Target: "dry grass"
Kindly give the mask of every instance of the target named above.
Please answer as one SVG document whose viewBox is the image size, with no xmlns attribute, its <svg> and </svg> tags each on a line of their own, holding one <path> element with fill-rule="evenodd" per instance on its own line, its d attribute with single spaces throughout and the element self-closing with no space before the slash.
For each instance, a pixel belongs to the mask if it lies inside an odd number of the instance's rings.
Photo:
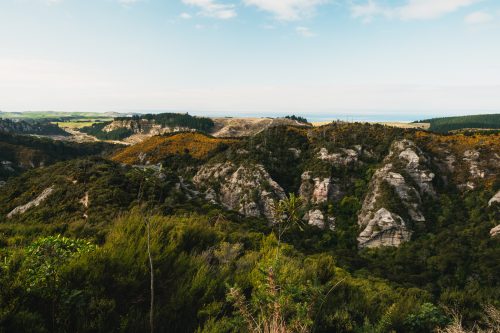
<svg viewBox="0 0 500 333">
<path fill-rule="evenodd" d="M 248 332 L 255 333 L 306 333 L 310 332 L 311 327 L 310 323 L 302 322 L 295 320 L 289 323 L 285 320 L 284 311 L 282 305 L 279 301 L 280 292 L 280 288 L 276 283 L 274 273 L 272 268 L 270 268 L 267 277 L 267 293 L 272 300 L 270 304 L 263 309 L 260 309 L 261 316 L 257 318 L 252 315 L 245 298 L 242 294 L 240 289 L 232 287 L 228 293 L 228 298 L 231 299 L 233 304 L 244 320 L 246 324 Z M 309 310 L 313 309 L 311 304 L 311 306 Z"/>
<path fill-rule="evenodd" d="M 470 329 L 463 328 L 461 316 L 456 313 L 452 314 L 453 318 L 453 322 L 448 326 L 443 329 L 438 329 L 436 333 L 500 333 L 500 311 L 492 306 L 486 306 L 485 308 L 484 323 L 485 327 L 481 328 L 477 325 Z"/>
</svg>

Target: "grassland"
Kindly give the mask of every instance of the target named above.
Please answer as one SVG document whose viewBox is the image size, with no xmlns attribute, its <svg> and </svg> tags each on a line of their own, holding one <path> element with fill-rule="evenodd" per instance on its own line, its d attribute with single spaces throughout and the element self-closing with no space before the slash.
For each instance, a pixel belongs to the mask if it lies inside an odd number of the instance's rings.
<svg viewBox="0 0 500 333">
<path fill-rule="evenodd" d="M 60 121 L 52 122 L 53 124 L 57 124 L 59 127 L 64 128 L 78 129 L 83 127 L 92 126 L 94 123 L 106 121 L 110 121 L 113 119 L 111 118 L 100 118 L 98 119 L 77 119 L 69 121 Z"/>
</svg>

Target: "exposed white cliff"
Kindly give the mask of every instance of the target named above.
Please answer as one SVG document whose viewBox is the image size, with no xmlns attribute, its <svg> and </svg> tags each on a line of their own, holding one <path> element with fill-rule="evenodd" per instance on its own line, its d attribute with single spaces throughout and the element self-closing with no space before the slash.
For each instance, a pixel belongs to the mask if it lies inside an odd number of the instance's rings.
<svg viewBox="0 0 500 333">
<path fill-rule="evenodd" d="M 411 233 L 408 229 L 403 219 L 398 215 L 391 212 L 384 208 L 381 208 L 375 212 L 371 218 L 367 221 L 365 229 L 360 233 L 358 240 L 360 247 L 365 247 L 398 246 L 402 243 L 407 241 L 410 239 Z"/>
<path fill-rule="evenodd" d="M 414 222 L 425 222 L 425 217 L 421 211 L 422 195 L 436 196 L 432 182 L 435 176 L 429 169 L 429 162 L 421 150 L 411 140 L 400 140 L 393 144 L 388 155 L 384 160 L 383 166 L 374 173 L 371 183 L 358 217 L 358 223 L 363 230 L 358 237 L 359 247 L 396 246 L 410 239 L 411 232 L 404 218 L 384 207 L 386 203 L 382 200 L 384 195 L 396 195 L 398 200 L 407 213 L 407 218 Z M 384 184 L 390 186 L 392 193 L 383 193 Z"/>
<path fill-rule="evenodd" d="M 89 195 L 88 191 L 86 191 L 84 196 L 81 198 L 79 202 L 82 204 L 85 209 L 83 216 L 86 220 L 88 217 L 87 210 L 89 206 L 90 202 Z"/>
<path fill-rule="evenodd" d="M 258 217 L 262 216 L 272 220 L 274 216 L 274 201 L 286 198 L 282 187 L 273 180 L 263 166 L 258 164 L 237 166 L 230 162 L 202 166 L 193 179 L 193 183 L 198 187 L 206 190 L 205 194 L 207 198 L 216 201 L 220 203 L 229 209 L 235 210 L 246 216 Z"/>
<path fill-rule="evenodd" d="M 338 180 L 330 177 L 313 177 L 311 171 L 305 171 L 301 176 L 301 185 L 299 189 L 299 195 L 308 203 L 317 204 L 325 202 L 329 200 L 338 199 L 342 196 L 342 192 L 337 183 Z"/>
<path fill-rule="evenodd" d="M 500 191 L 499 191 L 489 200 L 488 205 L 489 206 L 493 205 L 495 203 L 500 203 Z"/>
<path fill-rule="evenodd" d="M 307 212 L 303 218 L 308 224 L 316 226 L 323 229 L 327 227 L 333 230 L 335 226 L 334 223 L 335 220 L 333 216 L 328 216 L 321 211 L 318 206 L 339 195 L 340 192 L 337 185 L 336 185 L 331 177 L 313 177 L 311 171 L 306 171 L 301 176 L 301 185 L 299 189 L 299 196 L 304 200 L 306 204 L 310 205 L 311 209 Z"/>
<path fill-rule="evenodd" d="M 103 128 L 103 132 L 110 132 L 119 129 L 124 128 L 129 130 L 135 134 L 144 134 L 150 136 L 157 135 L 174 132 L 183 131 L 192 131 L 192 129 L 185 127 L 176 127 L 162 126 L 161 124 L 157 124 L 155 120 L 141 119 L 128 119 L 126 120 L 115 120 Z"/>
<path fill-rule="evenodd" d="M 23 205 L 19 206 L 15 208 L 9 213 L 7 214 L 7 218 L 13 218 L 11 217 L 18 214 L 22 214 L 25 212 L 30 208 L 38 206 L 44 201 L 52 194 L 54 190 L 54 186 L 50 186 L 52 187 L 47 188 L 39 195 L 33 200 Z"/>
<path fill-rule="evenodd" d="M 497 226 L 491 229 L 490 231 L 490 235 L 491 237 L 495 237 L 500 236 L 500 225 L 497 225 Z"/>
<path fill-rule="evenodd" d="M 469 164 L 469 169 L 470 175 L 474 178 L 484 178 L 485 176 L 485 171 L 481 168 L 480 167 L 480 155 L 479 151 L 475 150 L 466 150 L 463 155 L 463 160 Z"/>
<path fill-rule="evenodd" d="M 351 149 L 346 149 L 342 148 L 336 153 L 331 153 L 325 148 L 321 148 L 318 153 L 317 157 L 321 160 L 329 162 L 334 165 L 341 166 L 346 166 L 351 165 L 357 162 L 359 158 L 360 154 L 358 151 Z"/>
</svg>

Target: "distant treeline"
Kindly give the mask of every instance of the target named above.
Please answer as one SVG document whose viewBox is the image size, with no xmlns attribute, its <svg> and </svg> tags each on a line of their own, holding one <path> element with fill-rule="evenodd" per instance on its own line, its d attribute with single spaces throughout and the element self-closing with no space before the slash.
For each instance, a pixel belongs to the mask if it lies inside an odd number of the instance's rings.
<svg viewBox="0 0 500 333">
<path fill-rule="evenodd" d="M 214 126 L 212 119 L 203 117 L 195 117 L 188 114 L 166 113 L 160 114 L 153 114 L 135 115 L 131 117 L 117 117 L 113 119 L 116 121 L 139 121 L 141 120 L 154 121 L 154 123 L 163 127 L 177 127 L 193 129 L 204 132 L 210 132 Z M 110 124 L 112 122 L 107 122 L 95 123 L 90 126 L 81 128 L 80 131 L 96 137 L 101 140 L 121 140 L 133 134 L 133 131 L 124 127 L 107 132 L 103 131 L 104 127 Z"/>
<path fill-rule="evenodd" d="M 159 114 L 153 114 L 135 115 L 131 117 L 118 117 L 114 120 L 154 120 L 156 124 L 162 125 L 164 127 L 184 127 L 194 129 L 201 131 L 207 132 L 211 131 L 215 124 L 212 119 L 204 117 L 198 117 L 192 116 L 187 113 L 183 114 L 177 113 L 163 113 Z"/>
<path fill-rule="evenodd" d="M 308 124 L 308 120 L 306 118 L 299 116 L 297 116 L 293 115 L 289 116 L 288 115 L 284 117 L 287 119 L 289 119 L 304 123 Z"/>
<path fill-rule="evenodd" d="M 50 135 L 60 135 L 65 136 L 70 135 L 62 129 L 56 124 L 52 124 L 48 122 L 29 121 L 19 120 L 4 119 L 0 118 L 0 132 L 18 134 L 27 134 Z"/>
<path fill-rule="evenodd" d="M 110 121 L 104 122 L 95 123 L 90 126 L 87 126 L 80 129 L 81 132 L 91 135 L 95 137 L 100 140 L 121 140 L 133 134 L 133 131 L 127 128 L 120 128 L 107 132 L 102 129 L 111 123 Z"/>
<path fill-rule="evenodd" d="M 467 116 L 451 117 L 435 118 L 417 121 L 417 123 L 430 123 L 430 127 L 429 130 L 442 133 L 446 133 L 450 131 L 464 129 L 500 129 L 500 114 L 487 114 L 483 115 L 473 115 Z"/>
<path fill-rule="evenodd" d="M 42 165 L 48 165 L 58 161 L 73 159 L 80 157 L 86 156 L 106 154 L 112 152 L 117 146 L 102 142 L 82 143 L 61 141 L 25 135 L 16 135 L 0 132 L 0 161 L 2 161 L 2 165 L 0 165 L 0 181 L 16 175 L 30 168 Z"/>
</svg>

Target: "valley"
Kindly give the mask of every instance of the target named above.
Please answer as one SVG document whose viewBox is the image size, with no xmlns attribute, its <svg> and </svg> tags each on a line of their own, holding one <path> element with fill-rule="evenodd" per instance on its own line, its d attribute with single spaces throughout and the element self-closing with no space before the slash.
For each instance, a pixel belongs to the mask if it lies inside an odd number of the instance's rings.
<svg viewBox="0 0 500 333">
<path fill-rule="evenodd" d="M 453 321 L 445 308 L 454 306 L 463 316 L 464 323 L 481 323 L 484 306 L 498 306 L 500 258 L 500 134 L 493 132 L 442 134 L 411 127 L 407 128 L 368 123 L 333 122 L 319 126 L 287 118 L 198 118 L 180 113 L 116 119 L 69 131 L 72 136 L 86 136 L 78 140 L 58 140 L 21 133 L 4 132 L 0 133 L 0 260 L 0 326 L 8 331 L 32 331 L 37 327 L 47 330 L 112 331 L 119 326 L 128 331 L 143 331 L 147 325 L 149 282 L 146 249 L 150 245 L 156 283 L 155 319 L 158 330 L 182 332 L 237 332 L 245 325 L 233 297 L 245 297 L 264 306 L 275 306 L 267 291 L 271 268 L 289 317 L 305 323 L 312 319 L 300 307 L 312 307 L 318 316 L 311 323 L 317 332 L 429 332 Z M 324 297 L 319 308 L 314 297 Z"/>
</svg>

